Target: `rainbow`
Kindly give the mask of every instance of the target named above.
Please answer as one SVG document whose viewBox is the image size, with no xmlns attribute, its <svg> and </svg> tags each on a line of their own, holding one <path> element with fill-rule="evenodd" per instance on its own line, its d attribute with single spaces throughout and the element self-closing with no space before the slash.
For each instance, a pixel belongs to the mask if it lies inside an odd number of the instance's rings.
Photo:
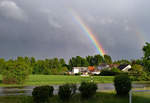
<svg viewBox="0 0 150 103">
<path fill-rule="evenodd" d="M 73 13 L 73 17 L 78 24 L 79 24 L 81 28 L 85 33 L 87 36 L 91 41 L 98 52 L 101 56 L 104 56 L 106 54 L 105 51 L 100 43 L 99 41 L 98 43 L 98 41 L 92 32 L 88 27 L 89 26 L 86 26 L 82 19 L 76 14 L 73 12 L 71 13 Z"/>
<path fill-rule="evenodd" d="M 142 32 L 141 30 L 140 32 L 140 30 L 136 24 L 131 22 L 130 21 L 130 25 L 128 25 L 132 27 L 131 31 L 135 32 L 136 36 L 140 41 L 141 44 L 140 45 L 142 48 L 145 43 L 147 41 L 145 36 Z"/>
</svg>

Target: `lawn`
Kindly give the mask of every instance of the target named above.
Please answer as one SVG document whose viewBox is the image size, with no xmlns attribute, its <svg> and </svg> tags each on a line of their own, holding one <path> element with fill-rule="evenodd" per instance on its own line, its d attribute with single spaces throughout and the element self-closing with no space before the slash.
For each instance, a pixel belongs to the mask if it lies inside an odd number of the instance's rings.
<svg viewBox="0 0 150 103">
<path fill-rule="evenodd" d="M 91 81 L 91 77 L 74 76 L 73 76 L 57 75 L 30 75 L 29 77 L 23 85 L 8 85 L 0 83 L 0 86 L 29 86 L 44 85 L 49 85 L 58 84 L 73 83 L 79 83 L 83 81 Z M 112 83 L 114 78 L 113 76 L 92 76 L 92 77 L 94 81 L 94 82 L 99 83 Z M 0 74 L 0 81 L 2 81 L 2 77 Z"/>
<path fill-rule="evenodd" d="M 2 84 L 4 83 L 0 82 L 0 87 L 4 87 L 8 86 L 6 87 L 13 86 L 31 86 L 46 85 L 62 84 L 69 83 L 79 83 L 83 81 L 91 81 L 91 77 L 89 76 L 90 77 L 74 76 L 56 75 L 30 75 L 24 84 L 22 85 L 12 84 L 14 85 Z M 92 77 L 94 81 L 94 82 L 99 83 L 113 83 L 114 77 L 112 76 L 92 76 Z M 135 81 L 132 83 L 150 83 L 150 82 L 146 81 Z M 0 74 L 0 81 L 2 81 L 2 77 Z"/>
<path fill-rule="evenodd" d="M 86 100 L 81 99 L 79 94 L 78 94 L 71 99 L 70 102 L 66 102 L 69 103 L 128 103 L 129 100 L 128 99 L 130 98 L 126 97 L 120 97 L 116 96 L 114 92 L 99 92 L 101 93 L 97 93 L 96 96 L 90 99 Z M 32 98 L 33 97 L 27 96 L 6 96 L 4 97 L 0 97 L 0 103 L 33 103 Z M 134 95 L 133 98 L 133 103 L 150 103 L 150 98 L 142 94 L 138 95 Z M 65 103 L 61 101 L 58 97 L 59 96 L 55 96 L 51 98 L 49 103 Z"/>
</svg>

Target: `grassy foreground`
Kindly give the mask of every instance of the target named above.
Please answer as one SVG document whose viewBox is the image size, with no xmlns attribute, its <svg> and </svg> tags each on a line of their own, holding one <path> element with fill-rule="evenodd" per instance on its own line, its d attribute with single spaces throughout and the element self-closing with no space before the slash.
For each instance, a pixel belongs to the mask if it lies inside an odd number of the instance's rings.
<svg viewBox="0 0 150 103">
<path fill-rule="evenodd" d="M 86 100 L 81 99 L 79 94 L 78 94 L 71 99 L 70 102 L 66 102 L 68 103 L 128 103 L 128 99 L 130 98 L 126 97 L 120 97 L 116 96 L 114 92 L 100 92 L 102 93 L 97 93 L 96 96 L 90 99 Z M 33 103 L 32 97 L 28 96 L 9 96 L 5 97 L 0 97 L 0 103 Z M 143 93 L 139 95 L 134 95 L 133 98 L 133 103 L 150 103 L 150 98 L 148 96 L 150 95 L 143 95 Z M 57 97 L 59 96 L 55 96 L 51 98 L 49 103 L 66 103 L 64 102 L 63 102 Z"/>
</svg>

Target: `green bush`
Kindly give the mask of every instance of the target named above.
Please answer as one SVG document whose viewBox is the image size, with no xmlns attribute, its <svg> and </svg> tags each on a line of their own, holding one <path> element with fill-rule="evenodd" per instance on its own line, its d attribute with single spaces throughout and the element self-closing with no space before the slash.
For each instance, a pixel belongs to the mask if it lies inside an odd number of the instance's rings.
<svg viewBox="0 0 150 103">
<path fill-rule="evenodd" d="M 112 76 L 116 75 L 121 74 L 121 71 L 120 70 L 116 68 L 112 68 L 111 70 L 107 69 L 103 69 L 100 74 L 102 76 Z"/>
<path fill-rule="evenodd" d="M 128 94 L 132 87 L 131 81 L 129 77 L 127 76 L 129 75 L 119 75 L 115 77 L 114 81 L 115 89 L 117 93 L 117 95 L 121 96 L 125 95 L 129 95 Z"/>
<path fill-rule="evenodd" d="M 47 103 L 49 98 L 53 96 L 53 94 L 54 88 L 51 86 L 38 86 L 40 87 L 35 87 L 33 90 L 32 94 L 34 102 L 37 103 Z"/>
<path fill-rule="evenodd" d="M 23 62 L 10 61 L 6 63 L 2 71 L 3 83 L 8 84 L 20 84 L 24 83 L 27 78 L 31 72 L 31 68 L 26 64 Z"/>
<path fill-rule="evenodd" d="M 150 80 L 149 73 L 148 75 L 147 71 L 145 71 L 144 67 L 140 65 L 135 64 L 131 67 L 133 68 L 129 71 L 129 73 L 131 80 L 136 81 L 149 81 Z"/>
<path fill-rule="evenodd" d="M 60 99 L 64 101 L 68 101 L 76 92 L 77 87 L 76 86 L 75 84 L 64 84 L 66 85 L 59 86 L 59 90 L 58 95 Z"/>
<path fill-rule="evenodd" d="M 133 82 L 134 81 L 149 81 L 150 80 L 150 76 L 147 74 L 149 73 L 147 73 L 143 71 L 142 71 L 140 75 L 134 74 L 131 75 L 130 73 L 130 77 Z"/>
<path fill-rule="evenodd" d="M 88 98 L 92 97 L 96 94 L 97 86 L 95 83 L 89 82 L 82 82 L 79 88 L 79 90 L 81 94 L 82 98 L 88 99 Z"/>
</svg>

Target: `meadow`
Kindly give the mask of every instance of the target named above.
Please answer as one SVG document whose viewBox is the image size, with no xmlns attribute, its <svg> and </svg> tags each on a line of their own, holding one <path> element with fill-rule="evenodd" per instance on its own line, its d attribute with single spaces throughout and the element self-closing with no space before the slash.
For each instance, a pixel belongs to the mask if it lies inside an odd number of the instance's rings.
<svg viewBox="0 0 150 103">
<path fill-rule="evenodd" d="M 115 92 L 100 92 L 96 94 L 93 98 L 86 100 L 84 100 L 80 98 L 80 94 L 75 95 L 72 99 L 71 97 L 71 100 L 68 102 L 66 103 L 93 103 L 94 100 L 94 103 L 128 103 L 129 101 L 128 95 L 127 97 L 119 97 L 115 95 Z M 0 97 L 0 103 L 33 103 L 32 97 L 30 96 L 7 96 L 3 97 Z M 149 95 L 144 94 L 146 93 L 142 93 L 137 95 L 135 95 L 137 94 L 133 95 L 133 103 L 150 103 L 150 100 Z M 53 97 L 49 99 L 49 103 L 64 103 L 66 102 L 62 102 L 59 98 L 58 96 L 53 96 Z"/>
<path fill-rule="evenodd" d="M 87 77 L 77 76 L 59 75 L 30 75 L 24 84 L 3 84 L 2 81 L 2 77 L 0 74 L 0 87 L 5 87 L 20 86 L 32 86 L 47 85 L 53 85 L 57 84 L 55 85 L 70 83 L 74 83 L 78 84 L 84 81 L 91 81 L 91 77 L 92 79 L 95 83 L 113 83 L 114 77 L 115 76 L 91 76 Z M 135 81 L 132 83 L 150 83 L 149 81 Z"/>
<path fill-rule="evenodd" d="M 113 76 L 95 76 L 89 77 L 91 76 L 87 77 L 77 76 L 73 76 L 57 75 L 30 75 L 24 84 L 20 85 L 16 84 L 4 84 L 1 82 L 0 85 L 1 86 L 30 86 L 45 85 L 51 85 L 60 84 L 71 83 L 75 83 L 77 84 L 82 82 L 83 81 L 91 81 L 91 77 L 93 81 L 97 83 L 112 83 L 114 78 Z M 1 80 L 2 82 L 2 77 L 0 74 L 0 82 Z"/>
</svg>

